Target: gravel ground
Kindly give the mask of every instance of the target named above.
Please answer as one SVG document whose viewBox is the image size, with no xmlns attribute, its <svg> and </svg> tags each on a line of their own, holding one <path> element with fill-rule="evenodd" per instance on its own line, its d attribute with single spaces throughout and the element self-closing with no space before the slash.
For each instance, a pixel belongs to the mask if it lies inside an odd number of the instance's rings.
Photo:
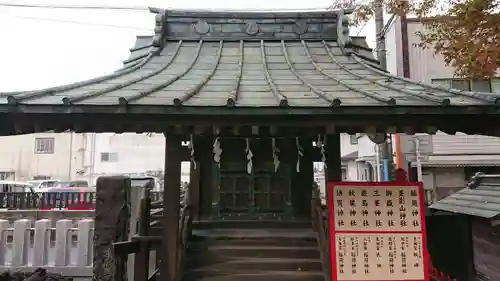
<svg viewBox="0 0 500 281">
<path fill-rule="evenodd" d="M 72 278 L 64 277 L 59 274 L 51 273 L 47 273 L 45 269 L 41 268 L 37 268 L 34 272 L 5 272 L 0 275 L 0 281 L 72 281 Z"/>
</svg>

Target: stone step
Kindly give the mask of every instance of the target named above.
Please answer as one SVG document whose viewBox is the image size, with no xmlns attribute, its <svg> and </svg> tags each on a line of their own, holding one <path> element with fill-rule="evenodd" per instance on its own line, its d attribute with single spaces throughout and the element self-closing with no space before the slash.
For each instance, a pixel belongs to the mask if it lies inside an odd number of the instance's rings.
<svg viewBox="0 0 500 281">
<path fill-rule="evenodd" d="M 226 237 L 193 236 L 192 236 L 188 242 L 188 248 L 204 248 L 210 246 L 255 246 L 288 246 L 292 245 L 297 246 L 304 246 L 317 247 L 317 240 L 313 237 L 293 238 L 281 237 L 277 238 L 273 237 L 240 237 L 236 238 Z"/>
<path fill-rule="evenodd" d="M 187 256 L 203 256 L 204 259 L 215 259 L 223 257 L 233 258 L 234 257 L 246 257 L 289 258 L 301 258 L 320 259 L 320 253 L 317 246 L 263 246 L 210 246 L 194 248 L 187 248 Z"/>
<path fill-rule="evenodd" d="M 283 258 L 247 258 L 233 259 L 223 258 L 225 259 L 205 261 L 198 259 L 193 259 L 186 261 L 185 267 L 190 271 L 213 273 L 225 274 L 234 273 L 251 273 L 255 271 L 322 271 L 322 265 L 320 259 Z"/>
<path fill-rule="evenodd" d="M 212 273 L 213 275 L 206 273 L 203 275 L 201 275 L 196 272 L 189 272 L 184 275 L 183 281 L 324 281 L 325 278 L 322 272 L 314 272 L 292 271 L 258 271 L 260 272 L 246 273 L 228 274 L 224 274 L 220 275 L 216 273 Z"/>
<path fill-rule="evenodd" d="M 196 229 L 192 230 L 191 240 L 215 239 L 221 240 L 228 239 L 261 239 L 265 238 L 276 239 L 314 239 L 316 238 L 316 234 L 311 228 L 299 228 L 281 229 L 277 228 L 257 229 L 248 228 L 244 229 L 238 228 L 214 228 L 212 229 Z"/>
<path fill-rule="evenodd" d="M 311 220 L 234 220 L 226 221 L 220 220 L 222 221 L 196 221 L 192 222 L 192 228 L 195 229 L 233 228 L 246 229 L 250 228 L 253 229 L 264 229 L 275 228 L 279 229 L 296 228 L 311 228 Z"/>
</svg>

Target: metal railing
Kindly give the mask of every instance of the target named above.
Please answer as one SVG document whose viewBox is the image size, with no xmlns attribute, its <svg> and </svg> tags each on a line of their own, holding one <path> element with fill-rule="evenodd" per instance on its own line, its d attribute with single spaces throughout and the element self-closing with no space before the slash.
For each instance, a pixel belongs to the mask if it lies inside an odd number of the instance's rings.
<svg viewBox="0 0 500 281">
<path fill-rule="evenodd" d="M 0 192 L 0 209 L 19 210 L 41 209 L 44 210 L 56 209 L 83 210 L 95 210 L 95 200 L 96 196 L 95 192 L 45 192 L 41 193 L 23 192 Z M 150 191 L 150 197 L 152 201 L 157 201 L 161 199 L 163 195 L 163 191 Z"/>
</svg>

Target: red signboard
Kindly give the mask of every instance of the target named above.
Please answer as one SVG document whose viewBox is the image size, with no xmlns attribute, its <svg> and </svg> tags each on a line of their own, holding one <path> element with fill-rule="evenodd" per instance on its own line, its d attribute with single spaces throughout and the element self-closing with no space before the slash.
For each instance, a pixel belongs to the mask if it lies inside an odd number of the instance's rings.
<svg viewBox="0 0 500 281">
<path fill-rule="evenodd" d="M 332 281 L 429 281 L 428 270 L 428 257 L 426 243 L 424 195 L 422 183 L 402 182 L 330 182 L 328 186 L 328 201 L 330 224 L 330 235 L 332 270 Z"/>
</svg>

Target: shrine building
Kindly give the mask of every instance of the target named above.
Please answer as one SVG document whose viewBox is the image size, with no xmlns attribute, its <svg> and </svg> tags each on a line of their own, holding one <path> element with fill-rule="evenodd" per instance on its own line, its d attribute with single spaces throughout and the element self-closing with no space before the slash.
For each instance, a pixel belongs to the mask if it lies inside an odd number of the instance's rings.
<svg viewBox="0 0 500 281">
<path fill-rule="evenodd" d="M 300 12 L 225 12 L 150 9 L 155 15 L 154 37 L 139 37 L 123 67 L 113 73 L 76 83 L 38 90 L 0 93 L 0 136 L 47 132 L 66 132 L 163 133 L 165 137 L 165 173 L 163 239 L 175 239 L 178 226 L 181 161 L 193 162 L 189 192 L 194 221 L 311 221 L 310 209 L 313 183 L 313 162 L 325 162 L 327 181 L 341 181 L 340 133 L 366 133 L 374 138 L 389 133 L 435 133 L 439 130 L 451 134 L 458 132 L 498 136 L 500 131 L 500 94 L 462 91 L 424 83 L 393 75 L 380 68 L 364 38 L 349 36 L 348 11 Z M 172 253 L 172 243 L 163 243 L 163 253 Z M 182 141 L 190 141 L 190 146 L 181 146 Z"/>
</svg>

